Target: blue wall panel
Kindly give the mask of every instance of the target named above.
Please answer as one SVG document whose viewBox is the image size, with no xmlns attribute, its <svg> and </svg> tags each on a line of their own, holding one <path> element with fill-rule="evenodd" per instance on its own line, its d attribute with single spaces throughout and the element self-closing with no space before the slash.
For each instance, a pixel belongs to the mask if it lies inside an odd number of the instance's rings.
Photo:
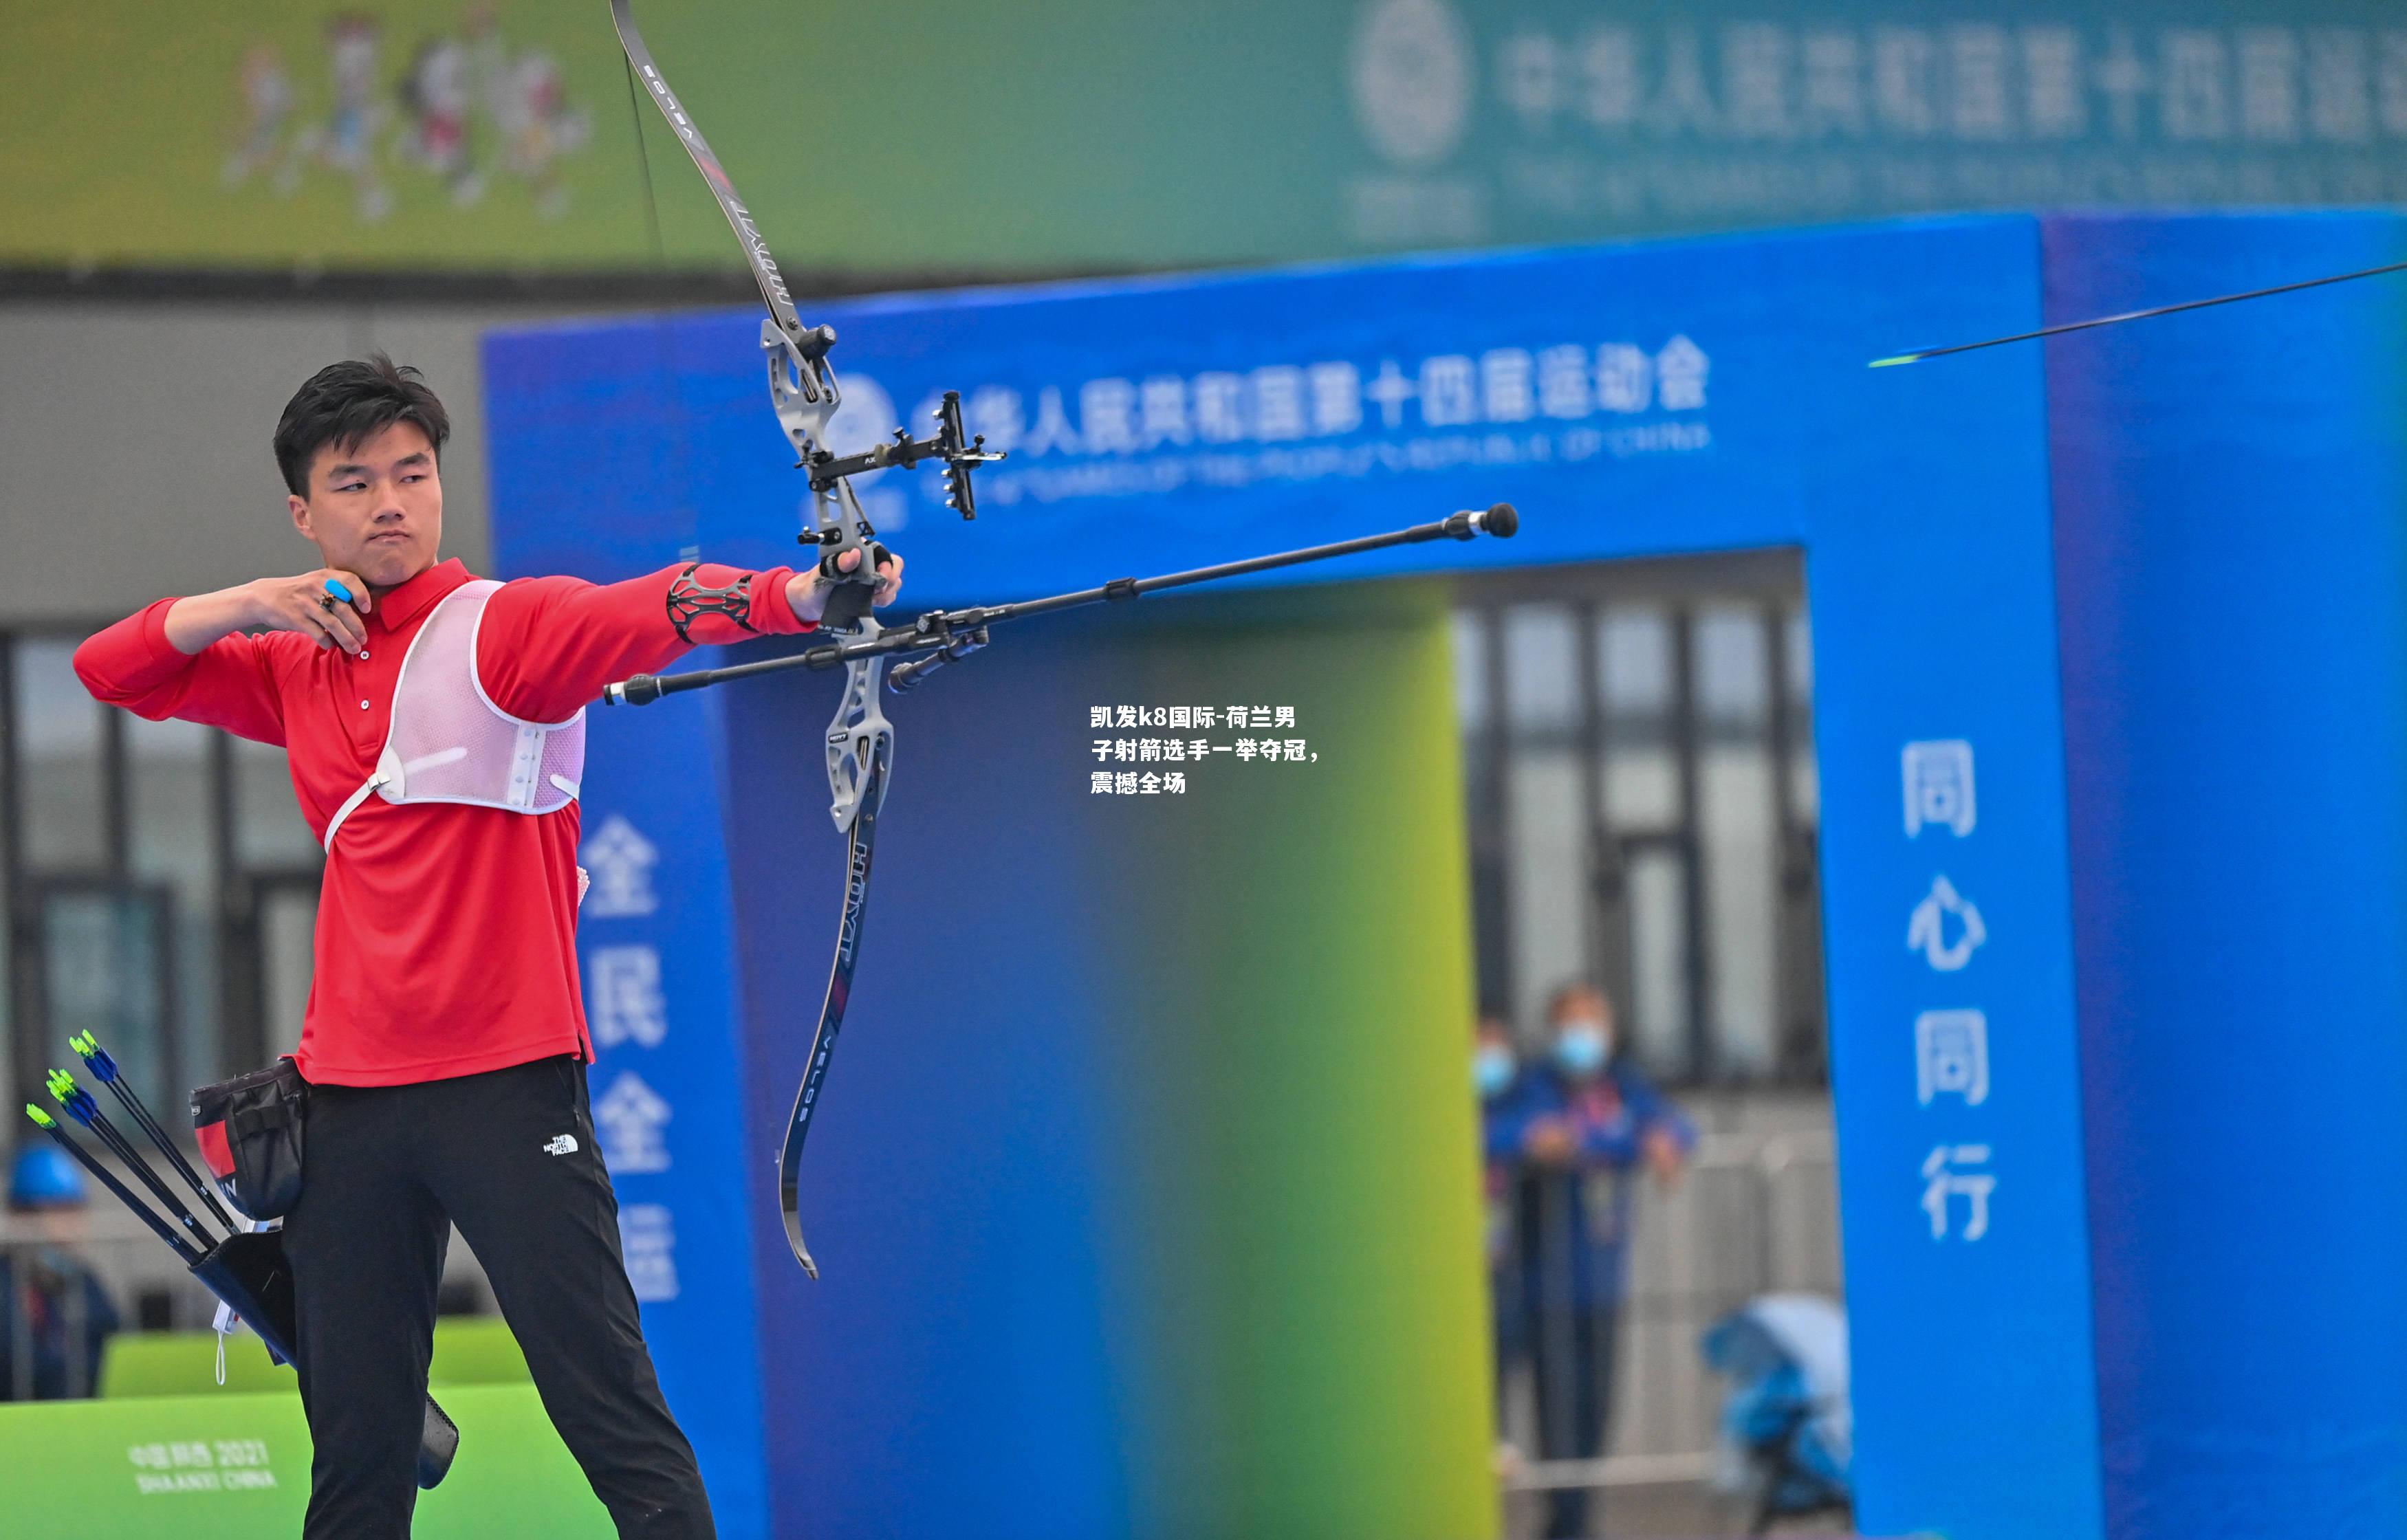
<svg viewBox="0 0 2407 1540">
<path fill-rule="evenodd" d="M 2407 294 L 2387 279 L 2064 338 L 2051 345 L 2049 365 L 2107 1499 L 2116 1540 L 2407 1533 L 2407 1335 L 2397 1281 L 2407 1273 L 2406 1016 L 2407 809 L 2397 782 L 2407 749 Z M 2391 217 L 2291 216 L 2249 219 L 2054 219 L 2046 229 L 2048 319 L 2108 313 L 2407 259 L 2407 228 Z"/>
</svg>

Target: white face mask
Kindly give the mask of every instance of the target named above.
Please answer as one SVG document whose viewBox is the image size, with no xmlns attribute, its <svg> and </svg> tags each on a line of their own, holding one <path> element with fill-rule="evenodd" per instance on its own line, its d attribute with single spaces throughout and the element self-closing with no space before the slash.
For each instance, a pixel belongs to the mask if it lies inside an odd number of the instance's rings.
<svg viewBox="0 0 2407 1540">
<path fill-rule="evenodd" d="M 1570 1018 L 1558 1025 L 1554 1050 L 1557 1064 L 1565 1072 L 1576 1077 L 1591 1075 L 1601 1070 L 1611 1056 L 1614 1044 L 1613 1032 L 1601 1018 Z"/>
<path fill-rule="evenodd" d="M 1474 1076 L 1476 1088 L 1483 1097 L 1492 1097 L 1503 1092 L 1512 1082 L 1517 1068 L 1515 1056 L 1511 1049 L 1501 1044 L 1486 1043 L 1475 1047 L 1474 1058 Z"/>
</svg>

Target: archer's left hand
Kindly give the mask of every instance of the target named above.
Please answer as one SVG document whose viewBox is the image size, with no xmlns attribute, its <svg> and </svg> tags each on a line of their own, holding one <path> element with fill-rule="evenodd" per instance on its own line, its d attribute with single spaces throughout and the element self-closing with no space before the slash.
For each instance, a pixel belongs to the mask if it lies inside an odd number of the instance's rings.
<svg viewBox="0 0 2407 1540">
<path fill-rule="evenodd" d="M 796 572 L 786 586 L 786 598 L 797 618 L 815 624 L 821 618 L 834 583 L 820 576 L 815 565 Z M 902 558 L 890 552 L 876 562 L 877 583 L 872 600 L 872 608 L 882 607 L 893 601 L 901 590 L 904 562 Z M 835 561 L 840 571 L 849 573 L 857 569 L 862 554 L 858 550 L 842 553 Z"/>
</svg>

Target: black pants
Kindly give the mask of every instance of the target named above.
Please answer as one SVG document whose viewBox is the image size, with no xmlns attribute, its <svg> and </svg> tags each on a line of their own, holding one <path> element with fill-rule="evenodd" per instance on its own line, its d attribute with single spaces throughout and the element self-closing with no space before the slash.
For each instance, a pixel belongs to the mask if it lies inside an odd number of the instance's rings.
<svg viewBox="0 0 2407 1540">
<path fill-rule="evenodd" d="M 306 1536 L 345 1540 L 407 1536 L 417 1493 L 415 1473 L 439 1279 L 450 1225 L 455 1223 L 484 1266 L 549 1417 L 624 1537 L 707 1537 L 715 1533 L 693 1454 L 661 1395 L 621 1256 L 615 1198 L 597 1148 L 581 1063 L 561 1056 L 474 1076 L 394 1087 L 312 1086 L 307 1114 L 303 1196 L 284 1225 L 297 1300 L 297 1373 L 315 1452 Z"/>
<path fill-rule="evenodd" d="M 1608 1426 L 1618 1310 L 1609 1303 L 1542 1308 L 1538 1313 L 1535 1360 L 1541 1453 L 1548 1461 L 1594 1460 L 1602 1454 Z M 1552 1540 L 1568 1540 L 1589 1533 L 1590 1491 L 1584 1488 L 1564 1488 L 1551 1492 L 1545 1534 Z"/>
</svg>

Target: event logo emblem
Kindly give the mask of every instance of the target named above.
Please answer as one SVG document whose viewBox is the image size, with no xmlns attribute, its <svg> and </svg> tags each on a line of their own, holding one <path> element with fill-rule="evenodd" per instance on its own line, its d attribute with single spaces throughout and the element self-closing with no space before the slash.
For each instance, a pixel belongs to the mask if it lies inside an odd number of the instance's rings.
<svg viewBox="0 0 2407 1540">
<path fill-rule="evenodd" d="M 1374 147 L 1391 162 L 1403 167 L 1426 167 L 1444 160 L 1460 143 L 1469 123 L 1474 75 L 1471 40 L 1460 18 L 1445 0 L 1377 0 L 1364 10 L 1355 36 L 1350 64 L 1352 98 L 1359 122 Z"/>
</svg>

